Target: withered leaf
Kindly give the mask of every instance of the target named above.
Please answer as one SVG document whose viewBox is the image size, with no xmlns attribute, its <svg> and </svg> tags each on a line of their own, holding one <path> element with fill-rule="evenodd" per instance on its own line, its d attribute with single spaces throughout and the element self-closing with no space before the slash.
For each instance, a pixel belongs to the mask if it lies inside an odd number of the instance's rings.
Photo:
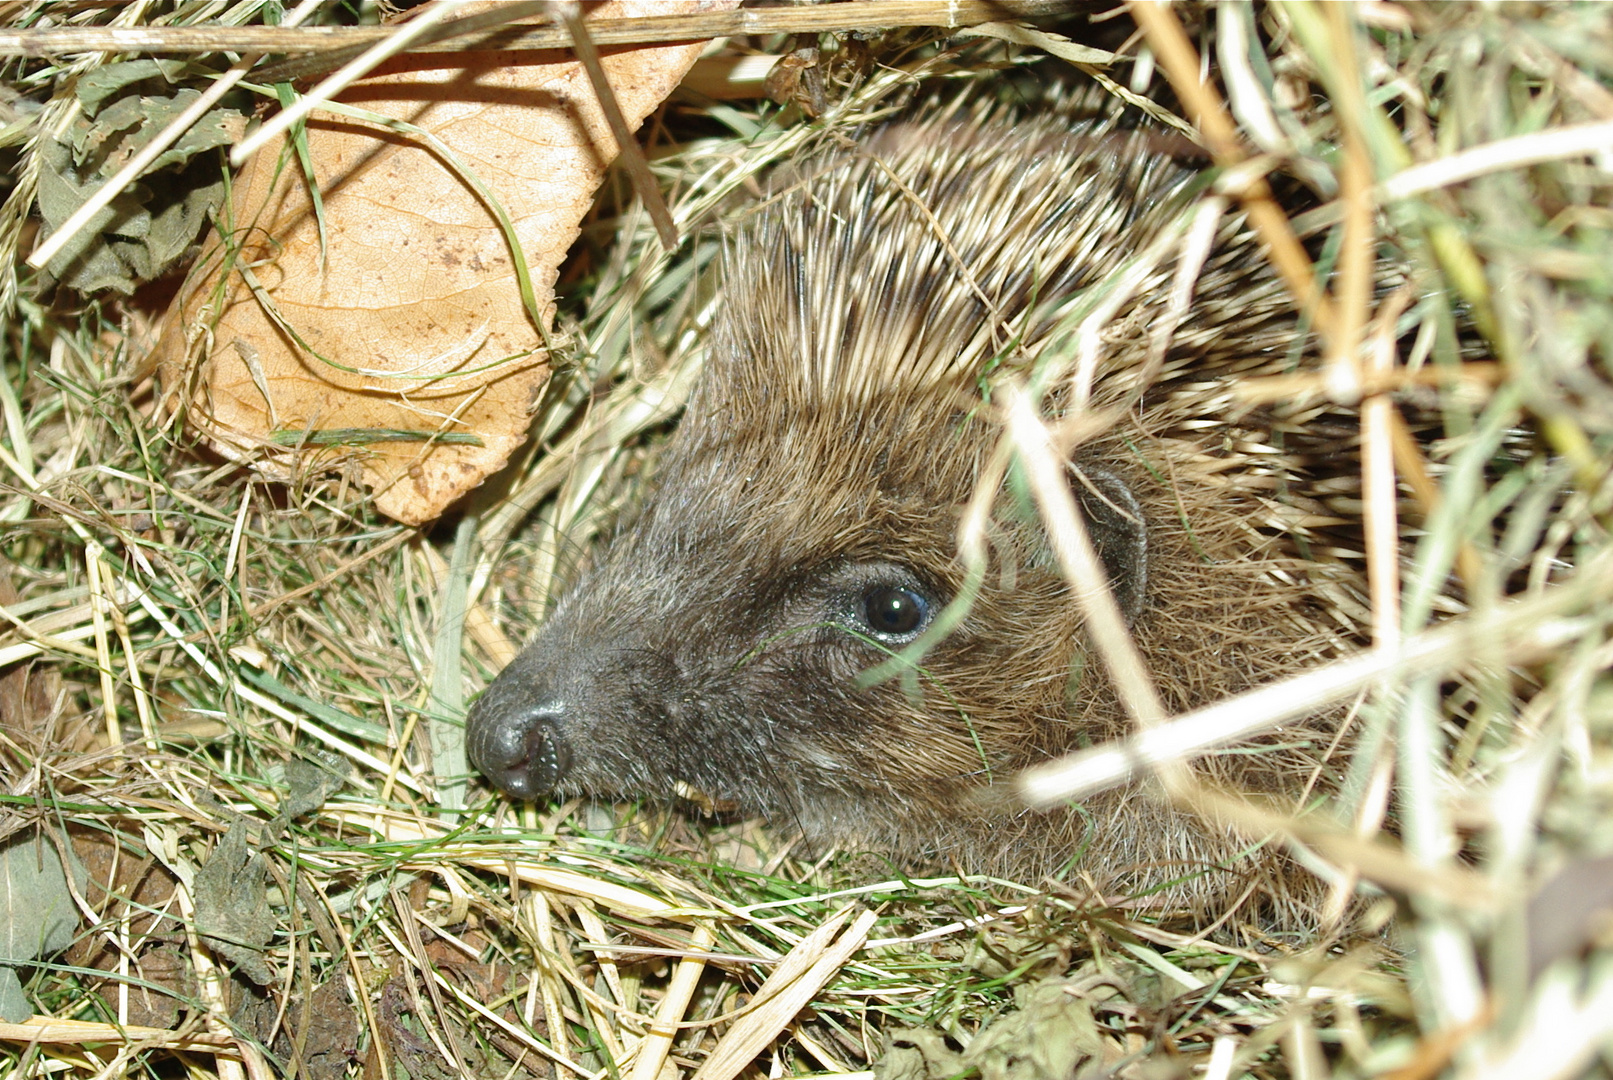
<svg viewBox="0 0 1613 1080">
<path fill-rule="evenodd" d="M 167 408 L 179 408 L 215 449 L 281 480 L 305 470 L 356 469 L 382 511 L 406 523 L 427 522 L 501 466 L 526 437 L 530 410 L 551 372 L 538 325 L 553 320 L 552 285 L 616 146 L 585 73 L 567 52 L 434 54 L 399 59 L 339 97 L 346 105 L 407 123 L 400 131 L 322 111 L 307 124 L 307 148 L 322 196 L 322 230 L 297 162 L 284 146 L 267 148 L 238 177 L 224 235 L 212 237 L 173 306 L 157 351 Z M 701 50 L 700 42 L 613 51 L 603 62 L 626 118 L 634 128 L 676 85 Z M 622 0 L 591 9 L 590 18 L 676 13 L 732 5 L 731 0 L 670 3 Z M 492 203 L 506 213 L 530 276 L 539 312 L 523 307 L 514 254 Z"/>
<path fill-rule="evenodd" d="M 39 830 L 26 830 L 0 846 L 0 1018 L 10 1023 L 21 1023 L 32 1013 L 12 964 L 46 957 L 67 947 L 72 941 L 80 922 L 58 848 Z M 83 872 L 75 866 L 74 873 L 82 887 Z"/>
<path fill-rule="evenodd" d="M 212 949 L 233 964 L 239 972 L 262 987 L 273 981 L 275 975 L 264 958 L 264 950 L 271 940 L 276 923 L 268 907 L 266 884 L 267 864 L 250 842 L 247 824 L 238 821 L 220 838 L 206 864 L 196 873 L 194 891 L 196 927 Z"/>
<path fill-rule="evenodd" d="M 221 107 L 205 117 L 145 170 L 146 181 L 129 184 L 46 266 L 50 277 L 85 294 L 109 288 L 130 294 L 138 284 L 161 275 L 186 252 L 207 223 L 209 213 L 223 201 L 225 186 L 219 155 L 206 153 L 238 140 L 246 122 L 242 114 Z M 59 138 L 41 140 L 37 151 L 39 164 L 38 208 L 48 235 L 61 226 L 94 193 L 176 115 L 199 95 L 188 88 L 170 97 L 154 98 L 134 94 L 114 101 L 94 118 L 81 117 Z"/>
</svg>

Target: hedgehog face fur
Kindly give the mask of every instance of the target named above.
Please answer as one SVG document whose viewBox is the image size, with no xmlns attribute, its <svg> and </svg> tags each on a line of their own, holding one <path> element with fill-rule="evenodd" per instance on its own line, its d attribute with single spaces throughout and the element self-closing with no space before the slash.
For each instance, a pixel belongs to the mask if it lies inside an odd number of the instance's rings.
<svg viewBox="0 0 1613 1080">
<path fill-rule="evenodd" d="M 1217 867 L 1249 842 L 1131 789 L 1051 815 L 1016 812 L 1003 793 L 1017 768 L 1125 733 L 1127 723 L 1085 641 L 1081 618 L 1030 508 L 1003 491 L 993 525 L 989 573 L 960 622 L 924 655 L 920 678 L 867 685 L 860 675 L 921 635 L 967 584 L 957 551 L 959 520 L 1002 433 L 981 388 L 995 357 L 1022 371 L 1054 331 L 1056 312 L 1101 297 L 1137 253 L 1182 221 L 1196 174 L 1159 150 L 1164 137 L 1049 117 L 1026 121 L 984 111 L 966 123 L 943 115 L 890 126 L 787 177 L 727 251 L 726 306 L 704 372 L 646 505 L 470 711 L 467 746 L 478 768 L 516 797 L 584 793 L 608 797 L 668 794 L 681 784 L 803 832 L 813 846 L 866 845 L 905 857 L 1030 876 L 1054 871 L 1071 860 L 1106 894 L 1159 889 L 1162 903 L 1202 904 L 1246 887 L 1250 866 Z M 1128 403 L 1113 433 L 1082 446 L 1072 465 L 1072 489 L 1168 704 L 1185 709 L 1247 686 L 1312 648 L 1276 547 L 1254 526 L 1260 487 L 1229 482 L 1203 440 L 1183 434 L 1229 372 L 1281 356 L 1296 335 L 1287 303 L 1234 223 L 1225 225 L 1159 379 L 1138 385 L 1150 325 L 1163 312 L 1174 266 L 1167 258 L 1111 321 L 1097 402 Z M 1295 793 L 1311 778 L 1302 736 L 1282 748 L 1215 759 L 1202 768 L 1229 785 Z"/>
</svg>

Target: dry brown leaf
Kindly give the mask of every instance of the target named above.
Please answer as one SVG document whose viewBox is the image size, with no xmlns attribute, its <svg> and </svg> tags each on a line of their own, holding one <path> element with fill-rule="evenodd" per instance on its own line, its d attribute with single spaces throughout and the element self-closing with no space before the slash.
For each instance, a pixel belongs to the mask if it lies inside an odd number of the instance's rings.
<svg viewBox="0 0 1613 1080">
<path fill-rule="evenodd" d="M 137 847 L 126 848 L 116 835 L 76 828 L 72 832 L 72 847 L 88 878 L 82 895 L 107 923 L 119 922 L 120 937 L 99 932 L 80 935 L 66 953 L 67 962 L 79 968 L 113 972 L 123 969 L 132 979 L 123 995 L 124 1019 L 131 1025 L 170 1028 L 182 1017 L 182 1002 L 196 993 L 194 971 L 182 948 L 174 944 L 182 926 L 171 910 L 178 878 L 166 867 L 148 854 L 142 858 Z M 118 1015 L 120 981 L 110 979 L 95 986 L 111 1015 Z"/>
<path fill-rule="evenodd" d="M 14 664 L 5 668 L 0 678 L 0 730 L 7 738 L 37 753 L 45 749 L 54 735 L 51 729 L 55 716 L 53 706 L 60 689 L 60 673 L 53 667 L 44 665 Z M 12 611 L 21 603 L 22 598 L 13 583 L 13 564 L 0 555 L 0 610 Z M 20 780 L 24 767 L 21 762 L 0 753 L 0 780 Z"/>
<path fill-rule="evenodd" d="M 526 437 L 530 411 L 551 370 L 538 327 L 522 304 L 511 248 L 492 209 L 466 178 L 421 136 L 318 111 L 308 125 L 308 147 L 324 198 L 325 252 L 299 164 L 282 143 L 264 148 L 236 179 L 227 243 L 213 233 L 170 310 L 156 353 L 168 410 L 179 409 L 215 450 L 278 479 L 335 468 L 358 471 L 382 512 L 412 525 L 430 520 L 504 464 Z M 402 57 L 337 97 L 343 103 L 405 122 L 434 136 L 485 186 L 513 223 L 545 327 L 553 320 L 552 285 L 616 145 L 584 71 L 568 52 L 525 52 Z M 603 62 L 625 117 L 634 129 L 679 82 L 703 43 L 613 50 Z M 679 13 L 736 5 L 738 0 L 619 0 L 591 10 L 590 18 Z"/>
</svg>

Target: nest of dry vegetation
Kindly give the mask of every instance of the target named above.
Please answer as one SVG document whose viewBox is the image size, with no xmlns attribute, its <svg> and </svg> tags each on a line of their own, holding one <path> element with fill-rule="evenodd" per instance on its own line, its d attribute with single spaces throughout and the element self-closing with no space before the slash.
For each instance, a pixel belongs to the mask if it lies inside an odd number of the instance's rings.
<svg viewBox="0 0 1613 1080">
<path fill-rule="evenodd" d="M 152 419 L 152 386 L 127 377 L 158 299 L 49 281 L 27 267 L 58 108 L 111 54 L 5 56 L 0 111 L 3 368 L 0 384 L 0 815 L 0 1069 L 13 1075 L 606 1076 L 878 1074 L 888 1078 L 1134 1076 L 1578 1076 L 1613 1071 L 1613 364 L 1613 17 L 1600 5 L 1317 5 L 1080 11 L 966 39 L 918 27 L 882 34 L 828 34 L 791 103 L 677 97 L 647 129 L 654 170 L 689 238 L 667 257 L 621 182 L 611 179 L 559 289 L 569 369 L 536 426 L 541 444 L 478 507 L 479 529 L 408 530 L 376 515 L 339 476 L 272 485 Z M 1365 377 L 1346 348 L 1323 369 L 1248 393 L 1361 398 L 1361 468 L 1329 494 L 1332 513 L 1358 519 L 1372 633 L 1405 662 L 1351 681 L 1362 734 L 1330 820 L 1273 824 L 1348 874 L 1363 901 L 1325 936 L 1198 940 L 1034 883 L 968 878 L 876 881 L 790 859 L 787 840 L 747 823 L 704 831 L 660 807 L 510 806 L 472 783 L 462 811 L 443 811 L 463 708 L 537 623 L 557 572 L 620 511 L 698 362 L 716 232 L 700 230 L 766 162 L 787 158 L 809 124 L 850 123 L 888 98 L 920 64 L 949 77 L 1006 80 L 1048 68 L 1190 122 L 1229 100 L 1228 131 L 1205 129 L 1234 196 L 1268 166 L 1308 193 L 1306 276 L 1330 281 L 1335 339 L 1397 343 Z M 0 4 L 8 29 L 109 23 L 219 26 L 217 4 Z M 199 157 L 142 181 L 183 194 L 219 182 L 218 159 Z M 785 54 L 806 40 L 733 37 L 713 58 Z M 1371 295 L 1373 257 L 1398 260 L 1409 287 L 1396 297 Z M 204 85 L 219 56 L 173 56 L 176 85 Z M 1337 694 L 1330 667 L 1297 682 L 1290 696 Z M 157 254 L 128 256 L 133 278 L 165 270 Z M 1412 411 L 1435 422 L 1413 440 L 1396 419 Z M 1360 479 L 1394 470 L 1400 492 Z"/>
</svg>

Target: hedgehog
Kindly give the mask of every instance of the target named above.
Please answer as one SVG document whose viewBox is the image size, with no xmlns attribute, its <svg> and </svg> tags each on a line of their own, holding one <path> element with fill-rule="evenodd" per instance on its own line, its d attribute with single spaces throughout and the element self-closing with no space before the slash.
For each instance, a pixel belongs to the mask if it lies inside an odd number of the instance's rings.
<svg viewBox="0 0 1613 1080">
<path fill-rule="evenodd" d="M 1303 895 L 1287 859 L 1256 838 L 1173 805 L 1144 781 L 1075 806 L 1030 813 L 1012 798 L 1017 770 L 1131 730 L 1016 469 L 992 490 L 983 575 L 959 554 L 960 523 L 1005 437 L 995 391 L 1007 378 L 1040 386 L 1047 418 L 1087 414 L 1099 430 L 1068 454 L 1069 485 L 1122 613 L 1170 709 L 1189 710 L 1339 650 L 1339 632 L 1316 611 L 1328 567 L 1296 554 L 1302 509 L 1282 500 L 1283 467 L 1261 464 L 1272 421 L 1233 416 L 1232 385 L 1252 372 L 1284 369 L 1312 345 L 1242 219 L 1221 219 L 1183 318 L 1169 306 L 1185 227 L 1206 182 L 1180 136 L 1053 108 L 1030 115 L 990 104 L 951 104 L 886 124 L 784 169 L 724 244 L 722 303 L 699 380 L 641 506 L 577 578 L 532 641 L 475 702 L 467 718 L 467 751 L 478 769 L 509 796 L 663 797 L 682 792 L 798 833 L 807 850 L 868 849 L 910 868 L 947 867 L 1030 880 L 1073 876 L 1106 901 L 1161 911 L 1210 912 L 1236 898 Z M 1209 781 L 1300 805 L 1328 787 L 1328 722 L 1195 765 Z M 1107 304 L 1096 364 L 1077 390 L 1069 371 L 1074 327 Z M 905 675 L 880 678 L 895 658 L 907 657 Z"/>
</svg>

